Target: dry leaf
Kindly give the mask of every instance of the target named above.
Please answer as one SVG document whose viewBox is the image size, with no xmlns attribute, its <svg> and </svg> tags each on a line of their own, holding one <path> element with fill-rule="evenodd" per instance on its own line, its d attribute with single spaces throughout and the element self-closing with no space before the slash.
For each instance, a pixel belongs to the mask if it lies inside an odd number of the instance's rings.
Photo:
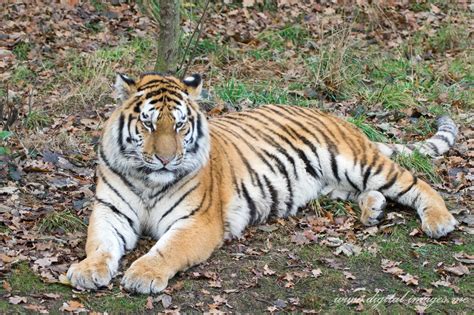
<svg viewBox="0 0 474 315">
<path fill-rule="evenodd" d="M 274 275 L 276 272 L 275 271 L 270 269 L 267 264 L 263 267 L 264 272 L 263 270 L 263 274 L 266 275 Z"/>
<path fill-rule="evenodd" d="M 356 278 L 352 273 L 345 271 L 343 271 L 344 276 L 345 274 L 346 279 L 351 280 L 357 279 Z"/>
<path fill-rule="evenodd" d="M 461 253 L 455 253 L 453 257 L 458 261 L 467 264 L 474 264 L 474 255 L 469 255 L 463 252 L 459 252 Z"/>
<path fill-rule="evenodd" d="M 399 278 L 408 285 L 412 285 L 417 286 L 418 284 L 418 278 L 416 276 L 412 276 L 412 275 L 408 273 L 404 275 L 398 275 Z"/>
<path fill-rule="evenodd" d="M 64 302 L 62 308 L 61 306 L 60 311 L 73 312 L 86 312 L 87 310 L 85 309 L 83 304 L 78 301 L 74 300 L 71 300 L 67 302 Z"/>
<path fill-rule="evenodd" d="M 145 308 L 148 310 L 152 310 L 154 308 L 153 303 L 153 298 L 152 296 L 148 296 L 146 302 Z"/>
<path fill-rule="evenodd" d="M 21 303 L 25 303 L 27 302 L 27 298 L 25 297 L 17 296 L 13 296 L 8 299 L 8 300 L 10 304 L 12 304 L 16 305 Z"/>
<path fill-rule="evenodd" d="M 314 277 L 317 278 L 322 274 L 322 272 L 320 268 L 316 268 L 318 269 L 313 269 L 311 272 Z"/>
<path fill-rule="evenodd" d="M 446 265 L 444 268 L 446 271 L 458 276 L 461 276 L 466 274 L 470 274 L 468 267 L 460 263 L 456 264 L 458 265 L 447 267 Z"/>
</svg>

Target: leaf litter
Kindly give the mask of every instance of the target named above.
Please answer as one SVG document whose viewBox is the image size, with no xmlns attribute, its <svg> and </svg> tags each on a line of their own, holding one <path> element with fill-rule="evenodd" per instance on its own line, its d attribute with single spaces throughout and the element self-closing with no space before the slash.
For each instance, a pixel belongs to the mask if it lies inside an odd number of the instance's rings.
<svg viewBox="0 0 474 315">
<path fill-rule="evenodd" d="M 64 275 L 70 264 L 84 258 L 85 229 L 93 198 L 96 154 L 94 148 L 97 143 L 103 123 L 114 107 L 110 99 L 100 97 L 99 110 L 88 108 L 70 114 L 56 114 L 55 107 L 62 102 L 70 87 L 63 82 L 55 83 L 53 79 L 73 70 L 68 54 L 88 55 L 103 47 L 118 47 L 125 41 L 142 40 L 157 30 L 155 25 L 139 12 L 137 5 L 119 2 L 119 6 L 107 5 L 102 12 L 89 3 L 67 0 L 65 5 L 50 6 L 16 3 L 7 5 L 2 12 L 0 51 L 0 83 L 16 80 L 17 84 L 8 86 L 6 94 L 17 100 L 21 119 L 28 115 L 31 102 L 34 109 L 46 112 L 52 117 L 50 122 L 33 130 L 26 129 L 19 121 L 12 128 L 18 136 L 7 139 L 9 147 L 18 154 L 0 156 L 0 201 L 1 231 L 0 276 L 9 275 L 18 263 L 24 263 L 46 283 L 70 284 Z M 233 310 L 229 295 L 259 287 L 263 279 L 269 278 L 291 291 L 298 282 L 309 277 L 324 278 L 329 270 L 337 271 L 356 286 L 360 278 L 354 270 L 348 271 L 344 260 L 368 254 L 378 258 L 380 246 L 371 241 L 375 237 L 392 234 L 397 225 L 406 223 L 405 218 L 389 214 L 381 226 L 365 228 L 358 223 L 352 205 L 346 204 L 343 216 L 326 211 L 320 216 L 306 208 L 303 215 L 286 221 L 279 219 L 248 231 L 242 239 L 231 242 L 225 252 L 236 261 L 250 259 L 257 261 L 272 254 L 272 245 L 279 255 L 285 255 L 289 270 L 282 271 L 272 262 L 253 265 L 250 279 L 241 279 L 234 273 L 236 287 L 228 287 L 226 281 L 216 272 L 205 272 L 205 265 L 196 267 L 170 285 L 165 294 L 147 300 L 144 308 L 152 310 L 173 308 L 174 296 L 183 290 L 183 278 L 203 283 L 211 299 L 206 303 L 194 303 L 196 309 L 203 311 Z M 264 81 L 277 76 L 293 83 L 308 72 L 298 61 L 298 52 L 313 53 L 324 44 L 320 34 L 343 26 L 354 7 L 325 2 L 311 3 L 289 0 L 275 1 L 280 11 L 261 10 L 264 0 L 245 0 L 241 6 L 217 4 L 205 26 L 203 39 L 215 39 L 218 45 L 228 45 L 235 51 L 272 50 L 262 36 L 268 29 L 281 30 L 303 17 L 305 30 L 314 35 L 312 42 L 300 47 L 291 40 L 284 41 L 284 57 L 289 61 L 248 59 L 243 62 L 230 58 L 223 63 L 215 80 L 226 81 L 229 76 L 254 77 Z M 463 243 L 463 234 L 473 234 L 471 213 L 473 182 L 472 141 L 467 141 L 473 133 L 468 114 L 457 110 L 461 121 L 467 121 L 462 126 L 458 143 L 451 154 L 437 165 L 446 181 L 441 187 L 450 202 L 464 205 L 458 208 L 461 233 L 454 242 Z M 386 9 L 376 27 L 367 27 L 355 21 L 350 38 L 367 40 L 387 49 L 399 48 L 412 32 L 423 30 L 426 24 L 436 29 L 447 16 L 445 9 L 430 3 L 429 11 L 415 11 L 403 1 L 390 1 L 401 10 Z M 459 293 L 461 289 L 455 285 L 455 278 L 468 276 L 474 259 L 472 253 L 458 253 L 453 256 L 457 263 L 436 268 L 442 279 L 431 283 L 432 287 L 448 287 Z M 396 112 L 381 113 L 374 107 L 375 113 L 368 115 L 373 125 L 397 137 L 414 116 L 433 118 L 431 113 L 411 111 L 401 120 Z M 291 247 L 282 249 L 274 245 L 273 234 L 287 233 L 293 246 L 300 248 L 319 246 L 330 249 L 332 256 L 319 258 L 310 265 L 294 254 Z M 381 270 L 412 288 L 420 288 L 420 277 L 404 271 L 400 266 L 403 262 L 381 259 Z M 48 306 L 33 303 L 35 299 L 14 294 L 9 282 L 3 281 L 2 285 L 9 302 L 34 312 L 47 312 Z M 301 311 L 299 297 L 269 300 L 268 311 Z M 324 106 L 340 116 L 347 116 L 356 109 L 357 100 L 327 101 Z M 69 300 L 55 311 L 84 312 L 88 310 L 81 301 Z M 192 66 L 193 71 L 209 72 L 216 64 L 205 55 Z M 320 92 L 315 86 L 291 92 L 300 97 L 318 100 Z M 54 218 L 51 213 L 63 214 L 69 211 L 80 221 L 72 222 L 71 229 L 64 229 L 68 216 Z M 254 248 L 251 243 L 258 233 L 268 234 L 264 248 Z M 368 15 L 374 12 L 368 1 L 357 1 L 361 15 Z M 220 105 L 210 109 L 210 115 L 218 115 L 232 108 L 217 99 Z M 183 20 L 183 29 L 189 34 L 193 29 L 195 21 Z M 415 227 L 409 235 L 417 239 L 425 236 Z M 61 299 L 54 293 L 44 293 L 44 298 L 51 300 Z M 18 78 L 19 66 L 24 66 L 27 78 Z M 252 101 L 244 100 L 241 107 L 254 107 Z M 353 303 L 357 310 L 363 309 L 363 302 Z M 54 88 L 46 92 L 38 87 L 49 85 Z M 123 70 L 119 64 L 112 64 L 113 71 Z M 448 102 L 446 95 L 440 95 L 438 102 Z M 73 135 L 63 142 L 57 141 L 66 135 Z M 447 57 L 458 52 L 454 48 Z"/>
</svg>

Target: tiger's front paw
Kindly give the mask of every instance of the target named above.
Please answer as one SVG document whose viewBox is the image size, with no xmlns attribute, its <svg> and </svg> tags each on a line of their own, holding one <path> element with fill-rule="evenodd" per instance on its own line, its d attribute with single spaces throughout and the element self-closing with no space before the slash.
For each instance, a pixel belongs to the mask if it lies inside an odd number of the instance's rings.
<svg viewBox="0 0 474 315">
<path fill-rule="evenodd" d="M 157 258 L 152 256 L 142 256 L 134 262 L 126 272 L 121 282 L 122 285 L 127 291 L 145 294 L 162 292 L 167 287 L 169 278 L 163 272 Z"/>
<path fill-rule="evenodd" d="M 87 258 L 78 263 L 71 265 L 67 273 L 67 276 L 70 281 L 72 286 L 77 288 L 90 289 L 94 290 L 108 285 L 116 271 L 116 267 L 112 266 L 109 262 L 110 258 L 108 254 L 102 254 L 93 256 Z"/>
<path fill-rule="evenodd" d="M 439 209 L 429 208 L 426 209 L 422 218 L 422 229 L 429 237 L 434 238 L 439 238 L 446 235 L 450 232 L 453 231 L 458 223 L 451 213 L 446 209 Z"/>
</svg>

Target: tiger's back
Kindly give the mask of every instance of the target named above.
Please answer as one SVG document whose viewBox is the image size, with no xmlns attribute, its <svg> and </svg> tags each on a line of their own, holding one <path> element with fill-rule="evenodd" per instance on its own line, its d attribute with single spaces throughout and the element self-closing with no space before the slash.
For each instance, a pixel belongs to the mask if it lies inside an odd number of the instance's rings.
<svg viewBox="0 0 474 315">
<path fill-rule="evenodd" d="M 385 167 L 390 167 L 391 163 L 387 164 L 388 159 L 379 152 L 375 145 L 353 126 L 345 121 L 315 109 L 287 106 L 267 105 L 246 112 L 232 113 L 210 120 L 210 131 L 212 142 L 212 148 L 218 147 L 226 149 L 215 152 L 211 148 L 211 154 L 222 154 L 221 161 L 226 164 L 223 168 L 229 170 L 231 182 L 224 185 L 233 191 L 233 199 L 226 212 L 228 231 L 232 236 L 239 236 L 248 224 L 262 223 L 271 215 L 284 217 L 295 214 L 297 209 L 323 194 L 327 194 L 335 190 L 349 192 L 354 190 L 361 191 L 367 189 L 368 179 L 364 182 L 364 174 L 369 174 L 375 166 L 377 172 L 383 172 Z M 360 187 L 355 183 L 360 182 Z"/>
</svg>

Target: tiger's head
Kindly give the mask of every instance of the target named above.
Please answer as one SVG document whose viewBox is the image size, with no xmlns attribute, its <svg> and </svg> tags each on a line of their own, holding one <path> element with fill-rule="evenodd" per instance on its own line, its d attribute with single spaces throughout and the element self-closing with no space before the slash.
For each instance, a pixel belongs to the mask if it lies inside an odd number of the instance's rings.
<svg viewBox="0 0 474 315">
<path fill-rule="evenodd" d="M 133 168 L 148 178 L 157 182 L 166 183 L 171 181 L 178 176 L 191 171 L 202 166 L 207 160 L 209 149 L 208 131 L 206 118 L 195 101 L 200 97 L 202 86 L 202 80 L 200 75 L 196 74 L 181 80 L 171 76 L 167 76 L 156 73 L 146 73 L 136 80 L 122 74 L 117 75 L 115 86 L 117 97 L 122 104 L 111 119 L 111 123 L 116 132 L 117 147 L 122 158 L 122 167 Z M 109 136 L 108 141 L 112 141 Z"/>
</svg>

